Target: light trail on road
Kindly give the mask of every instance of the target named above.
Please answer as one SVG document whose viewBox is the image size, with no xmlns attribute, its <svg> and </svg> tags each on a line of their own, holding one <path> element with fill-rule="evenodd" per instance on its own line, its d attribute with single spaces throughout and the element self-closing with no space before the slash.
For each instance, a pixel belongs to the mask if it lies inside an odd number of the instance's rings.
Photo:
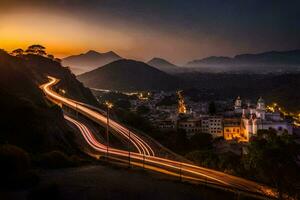
<svg viewBox="0 0 300 200">
<path fill-rule="evenodd" d="M 194 165 L 182 162 L 175 161 L 158 157 L 155 156 L 153 151 L 150 146 L 135 134 L 131 132 L 130 142 L 138 149 L 138 153 L 132 152 L 130 154 L 130 158 L 133 159 L 132 164 L 139 166 L 143 166 L 150 170 L 156 171 L 173 176 L 179 176 L 186 179 L 192 180 L 205 181 L 224 188 L 230 188 L 251 194 L 265 196 L 275 198 L 277 197 L 277 193 L 274 189 L 252 181 L 226 174 L 225 173 Z M 87 117 L 95 121 L 99 120 L 101 123 L 105 123 L 106 117 L 90 109 L 76 103 L 72 100 L 63 97 L 51 90 L 51 86 L 55 85 L 58 81 L 58 80 L 52 77 L 48 77 L 51 81 L 41 86 L 41 87 L 47 96 L 56 103 L 61 103 L 73 109 L 75 109 Z M 97 141 L 93 134 L 85 125 L 78 121 L 67 116 L 65 116 L 66 119 L 77 126 L 87 143 L 95 150 L 104 155 L 107 153 L 107 146 Z M 118 159 L 124 162 L 128 162 L 129 153 L 130 152 L 109 147 L 109 156 L 113 159 Z M 129 130 L 116 122 L 114 120 L 111 127 L 125 138 L 130 139 L 128 134 Z"/>
<path fill-rule="evenodd" d="M 77 103 L 78 102 L 63 97 L 51 90 L 51 86 L 55 85 L 59 80 L 55 78 L 51 77 L 48 77 L 51 81 L 41 86 L 41 88 L 45 93 L 49 97 L 57 103 L 57 101 L 79 112 L 89 118 L 98 123 L 106 124 L 106 116 L 103 115 Z M 155 154 L 152 148 L 138 136 L 125 127 L 111 119 L 110 120 L 110 125 L 109 123 L 110 128 L 117 132 L 119 134 L 123 137 L 130 141 L 133 144 L 140 154 L 150 155 L 154 156 Z M 129 137 L 129 133 L 130 135 L 130 140 Z"/>
</svg>

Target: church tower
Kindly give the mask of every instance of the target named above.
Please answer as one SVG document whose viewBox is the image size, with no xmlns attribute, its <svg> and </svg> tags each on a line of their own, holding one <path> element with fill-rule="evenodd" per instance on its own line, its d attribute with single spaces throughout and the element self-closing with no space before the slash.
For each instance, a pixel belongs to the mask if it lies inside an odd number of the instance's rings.
<svg viewBox="0 0 300 200">
<path fill-rule="evenodd" d="M 265 118 L 265 111 L 266 111 L 264 99 L 263 101 L 262 97 L 260 97 L 257 102 L 256 111 L 256 113 L 257 117 L 262 119 L 263 121 Z"/>
<path fill-rule="evenodd" d="M 235 111 L 241 111 L 242 107 L 242 101 L 239 95 L 235 101 L 234 107 Z"/>
<path fill-rule="evenodd" d="M 265 109 L 265 103 L 263 99 L 262 98 L 261 96 L 258 100 L 257 105 L 257 110 L 260 110 L 265 111 L 266 107 Z"/>
</svg>

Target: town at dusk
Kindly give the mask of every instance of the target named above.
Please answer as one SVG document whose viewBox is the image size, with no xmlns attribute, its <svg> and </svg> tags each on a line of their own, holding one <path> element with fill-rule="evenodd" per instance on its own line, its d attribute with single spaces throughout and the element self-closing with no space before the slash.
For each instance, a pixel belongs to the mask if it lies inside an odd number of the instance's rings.
<svg viewBox="0 0 300 200">
<path fill-rule="evenodd" d="M 142 0 L 63 0 L 41 1 L 0 0 L 0 100 L 1 104 L 0 157 L 0 200 L 78 200 L 151 199 L 257 200 L 262 199 L 297 200 L 300 196 L 300 128 L 300 2 L 295 0 L 288 1 L 266 0 L 225 1 L 217 0 L 176 0 L 170 1 Z"/>
</svg>

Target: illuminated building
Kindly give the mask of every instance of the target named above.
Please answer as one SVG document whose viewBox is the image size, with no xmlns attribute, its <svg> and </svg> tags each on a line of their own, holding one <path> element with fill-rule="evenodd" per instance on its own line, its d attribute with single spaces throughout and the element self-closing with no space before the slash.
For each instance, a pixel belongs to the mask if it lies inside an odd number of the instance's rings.
<svg viewBox="0 0 300 200">
<path fill-rule="evenodd" d="M 177 122 L 177 128 L 185 131 L 189 137 L 190 136 L 196 134 L 206 133 L 210 134 L 214 137 L 222 137 L 223 135 L 223 123 L 222 125 L 223 120 L 221 116 L 207 116 L 205 117 L 196 118 L 190 117 L 181 117 Z"/>
<path fill-rule="evenodd" d="M 225 118 L 223 123 L 224 127 L 224 139 L 229 140 L 236 140 L 242 142 L 248 142 L 251 137 L 257 135 L 258 131 L 263 130 L 267 130 L 271 129 L 276 130 L 277 134 L 282 134 L 283 132 L 292 133 L 292 128 L 290 124 L 284 120 L 276 110 L 272 110 L 272 112 L 267 112 L 265 104 L 263 98 L 259 98 L 256 105 L 251 105 L 250 103 L 246 106 L 243 107 L 242 101 L 239 96 L 235 101 L 234 105 L 234 109 L 235 117 Z"/>
<path fill-rule="evenodd" d="M 224 139 L 227 140 L 232 140 L 236 139 L 238 141 L 242 141 L 244 142 L 249 140 L 249 139 L 245 133 L 244 135 L 244 129 L 242 126 L 241 119 L 239 118 L 225 118 L 223 122 L 224 130 Z"/>
<path fill-rule="evenodd" d="M 178 113 L 181 114 L 186 114 L 187 111 L 183 96 L 182 97 L 182 93 L 183 92 L 179 91 L 177 93 L 179 99 L 178 100 Z"/>
<path fill-rule="evenodd" d="M 253 136 L 257 135 L 258 131 L 261 130 L 265 130 L 274 129 L 279 134 L 283 134 L 281 133 L 286 132 L 290 134 L 292 133 L 292 129 L 291 125 L 282 118 L 278 112 L 267 112 L 264 100 L 260 97 L 257 102 L 256 106 L 254 107 L 249 105 L 245 108 L 242 109 L 241 126 L 241 137 L 243 136 L 244 137 L 248 140 Z"/>
</svg>

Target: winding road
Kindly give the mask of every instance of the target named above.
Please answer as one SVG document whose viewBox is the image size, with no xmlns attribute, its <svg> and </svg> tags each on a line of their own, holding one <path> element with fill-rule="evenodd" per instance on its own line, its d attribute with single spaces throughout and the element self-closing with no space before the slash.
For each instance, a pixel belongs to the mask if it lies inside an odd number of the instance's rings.
<svg viewBox="0 0 300 200">
<path fill-rule="evenodd" d="M 260 197 L 277 198 L 277 192 L 272 188 L 255 182 L 214 170 L 182 162 L 175 161 L 155 156 L 155 153 L 151 147 L 136 134 L 117 122 L 110 119 L 110 128 L 131 142 L 136 148 L 137 152 L 130 152 L 109 147 L 109 152 L 107 152 L 107 146 L 96 139 L 94 135 L 83 123 L 68 116 L 65 116 L 65 119 L 74 124 L 79 129 L 87 144 L 101 155 L 117 161 L 126 162 L 136 166 L 142 167 L 149 170 L 155 171 L 177 177 L 186 180 L 204 183 L 212 186 L 241 192 Z M 58 83 L 59 80 L 53 77 L 49 77 L 49 82 L 41 86 L 41 88 L 50 100 L 57 104 L 63 105 L 75 110 L 83 115 L 96 122 L 102 124 L 106 124 L 106 116 L 103 115 L 77 102 L 62 96 L 52 90 L 52 86 Z"/>
</svg>

